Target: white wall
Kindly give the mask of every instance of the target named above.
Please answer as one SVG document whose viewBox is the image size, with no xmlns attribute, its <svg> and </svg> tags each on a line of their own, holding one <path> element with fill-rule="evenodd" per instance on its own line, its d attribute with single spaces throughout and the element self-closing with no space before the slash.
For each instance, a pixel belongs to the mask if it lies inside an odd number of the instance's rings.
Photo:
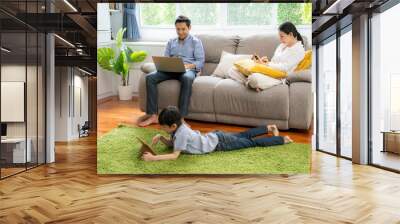
<svg viewBox="0 0 400 224">
<path fill-rule="evenodd" d="M 111 26 L 110 21 L 109 4 L 107 3 L 98 3 L 97 6 L 97 41 L 98 45 L 105 42 L 109 42 L 111 39 Z"/>
<path fill-rule="evenodd" d="M 142 74 L 140 67 L 143 63 L 150 62 L 152 61 L 151 55 L 162 55 L 165 48 L 166 42 L 127 42 L 126 45 L 130 47 L 134 50 L 145 50 L 148 54 L 148 56 L 144 62 L 131 64 L 129 75 L 130 73 L 129 83 L 132 87 L 132 94 L 137 97 L 138 94 L 138 86 L 140 77 Z M 103 99 L 110 96 L 118 96 L 118 88 L 121 84 L 121 78 L 112 72 L 101 69 L 98 65 L 97 72 L 97 99 Z M 108 44 L 103 44 L 98 47 L 110 47 L 115 48 L 114 44 L 111 42 Z"/>
<path fill-rule="evenodd" d="M 69 141 L 79 138 L 78 125 L 83 125 L 88 119 L 88 78 L 78 70 L 70 67 L 56 67 L 55 96 L 55 127 L 56 125 L 55 138 L 56 141 Z M 82 113 L 79 112 L 81 108 Z"/>
<path fill-rule="evenodd" d="M 69 94 L 68 96 L 69 91 L 70 77 L 66 74 L 68 74 L 68 67 L 56 67 L 55 70 L 55 128 L 55 141 L 68 141 L 68 133 L 70 132 L 69 127 L 68 121 L 69 113 Z"/>
<path fill-rule="evenodd" d="M 25 77 L 26 73 L 28 70 L 28 74 L 32 74 L 34 68 L 33 66 L 29 66 L 25 67 L 25 65 L 12 64 L 8 64 L 6 65 L 2 65 L 1 68 L 1 81 L 15 81 L 22 82 L 26 83 Z M 25 137 L 25 130 L 26 122 L 10 122 L 8 123 L 7 124 L 7 133 L 8 137 Z M 27 114 L 28 118 L 29 123 L 30 121 L 35 119 L 36 122 L 36 113 L 35 115 L 34 113 L 35 117 L 32 117 L 33 114 Z M 31 99 L 27 100 L 27 102 L 33 102 L 32 97 L 37 95 L 27 93 L 28 97 L 32 96 Z M 7 110 L 7 108 L 1 108 L 1 110 Z M 32 125 L 27 126 L 31 128 Z M 35 88 L 35 92 L 36 94 L 36 90 Z M 36 75 L 36 70 L 35 73 Z"/>
</svg>

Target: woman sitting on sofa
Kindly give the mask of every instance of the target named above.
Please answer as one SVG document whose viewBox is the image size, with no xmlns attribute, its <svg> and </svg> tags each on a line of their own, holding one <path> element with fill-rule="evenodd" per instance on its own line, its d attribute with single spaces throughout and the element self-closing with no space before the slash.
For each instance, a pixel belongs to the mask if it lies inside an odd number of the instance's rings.
<svg viewBox="0 0 400 224">
<path fill-rule="evenodd" d="M 303 59 L 305 55 L 305 51 L 304 42 L 302 37 L 293 23 L 289 22 L 285 22 L 279 26 L 279 36 L 281 44 L 277 47 L 271 60 L 270 60 L 265 56 L 260 58 L 256 55 L 253 55 L 253 59 L 256 63 L 260 63 L 266 65 L 271 68 L 288 73 L 293 72 L 299 62 Z M 229 76 L 233 79 L 243 83 L 259 91 L 265 88 L 264 82 L 270 82 L 271 77 L 258 73 L 254 73 L 247 77 L 238 72 L 239 71 L 232 68 Z"/>
</svg>

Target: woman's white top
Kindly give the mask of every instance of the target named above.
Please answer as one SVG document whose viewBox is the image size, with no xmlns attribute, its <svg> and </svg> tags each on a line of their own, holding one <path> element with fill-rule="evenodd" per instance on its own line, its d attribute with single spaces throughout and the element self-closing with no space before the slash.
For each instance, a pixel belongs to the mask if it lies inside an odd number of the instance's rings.
<svg viewBox="0 0 400 224">
<path fill-rule="evenodd" d="M 292 72 L 296 67 L 300 61 L 304 58 L 305 54 L 305 50 L 303 45 L 300 40 L 292 46 L 288 47 L 284 44 L 280 44 L 275 51 L 274 55 L 271 60 L 267 65 L 272 68 L 287 72 Z"/>
</svg>

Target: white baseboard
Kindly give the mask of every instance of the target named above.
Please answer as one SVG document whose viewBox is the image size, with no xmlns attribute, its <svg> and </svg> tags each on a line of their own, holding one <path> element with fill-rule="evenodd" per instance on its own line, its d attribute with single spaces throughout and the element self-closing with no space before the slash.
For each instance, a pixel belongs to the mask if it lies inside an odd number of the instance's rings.
<svg viewBox="0 0 400 224">
<path fill-rule="evenodd" d="M 115 93 L 111 91 L 110 91 L 100 94 L 97 95 L 97 100 L 99 100 L 113 96 L 115 96 Z"/>
</svg>

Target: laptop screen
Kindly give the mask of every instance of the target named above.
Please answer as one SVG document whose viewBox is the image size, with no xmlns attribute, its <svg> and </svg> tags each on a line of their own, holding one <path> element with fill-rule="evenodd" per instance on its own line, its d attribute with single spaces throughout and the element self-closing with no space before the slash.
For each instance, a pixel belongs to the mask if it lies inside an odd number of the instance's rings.
<svg viewBox="0 0 400 224">
<path fill-rule="evenodd" d="M 1 136 L 7 136 L 7 124 L 3 123 L 1 123 Z"/>
</svg>

